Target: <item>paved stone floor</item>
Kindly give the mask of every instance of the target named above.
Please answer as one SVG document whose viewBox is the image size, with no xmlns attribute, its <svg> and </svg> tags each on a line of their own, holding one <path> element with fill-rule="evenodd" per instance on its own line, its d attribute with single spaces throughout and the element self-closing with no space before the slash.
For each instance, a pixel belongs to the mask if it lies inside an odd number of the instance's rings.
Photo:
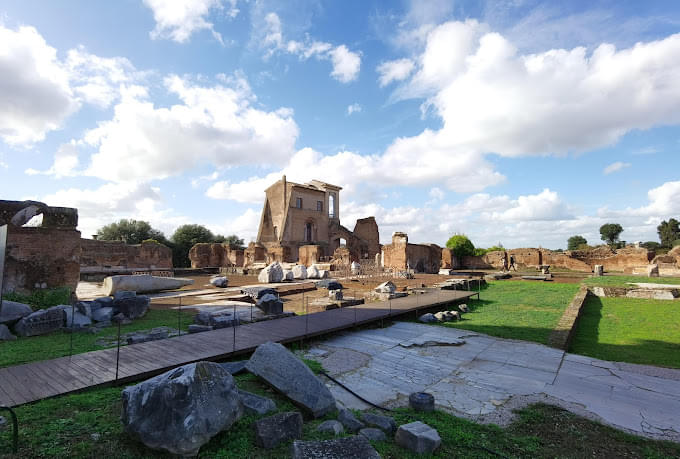
<svg viewBox="0 0 680 459">
<path fill-rule="evenodd" d="M 424 391 L 433 394 L 438 408 L 480 422 L 504 425 L 513 420 L 512 410 L 539 401 L 558 405 L 576 413 L 627 431 L 649 437 L 680 441 L 680 370 L 605 361 L 568 353 L 536 343 L 502 339 L 464 330 L 412 323 L 398 322 L 388 328 L 348 332 L 315 343 L 308 352 L 309 357 L 320 361 L 331 375 L 363 397 L 381 406 L 390 407 L 407 405 L 409 392 Z M 351 408 L 364 409 L 368 406 L 337 385 L 331 384 L 331 389 L 339 402 Z"/>
</svg>

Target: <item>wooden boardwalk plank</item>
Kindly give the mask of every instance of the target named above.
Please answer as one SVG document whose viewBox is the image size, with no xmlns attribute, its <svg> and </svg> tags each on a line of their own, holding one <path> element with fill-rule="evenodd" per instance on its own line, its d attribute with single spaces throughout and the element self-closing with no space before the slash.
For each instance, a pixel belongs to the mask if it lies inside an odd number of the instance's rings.
<svg viewBox="0 0 680 459">
<path fill-rule="evenodd" d="M 95 386 L 140 380 L 190 362 L 202 360 L 221 360 L 237 354 L 251 352 L 259 345 L 268 341 L 287 343 L 351 328 L 380 320 L 388 319 L 410 313 L 417 314 L 419 310 L 438 306 L 473 296 L 477 292 L 461 291 L 436 291 L 394 299 L 390 301 L 369 303 L 310 314 L 248 324 L 196 334 L 187 334 L 163 340 L 136 344 L 121 347 L 118 365 L 118 382 L 116 378 L 116 347 L 43 361 L 24 364 L 0 369 L 0 405 L 14 406 Z"/>
</svg>

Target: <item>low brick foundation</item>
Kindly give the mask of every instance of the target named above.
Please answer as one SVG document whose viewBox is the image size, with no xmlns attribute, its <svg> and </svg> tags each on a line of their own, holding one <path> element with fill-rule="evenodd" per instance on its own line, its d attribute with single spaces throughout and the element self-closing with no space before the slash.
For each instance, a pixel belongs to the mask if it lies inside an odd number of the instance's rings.
<svg viewBox="0 0 680 459">
<path fill-rule="evenodd" d="M 582 286 L 569 305 L 564 312 L 557 325 L 550 335 L 548 341 L 548 346 L 567 351 L 569 346 L 584 304 L 587 297 L 590 293 L 587 287 Z"/>
</svg>

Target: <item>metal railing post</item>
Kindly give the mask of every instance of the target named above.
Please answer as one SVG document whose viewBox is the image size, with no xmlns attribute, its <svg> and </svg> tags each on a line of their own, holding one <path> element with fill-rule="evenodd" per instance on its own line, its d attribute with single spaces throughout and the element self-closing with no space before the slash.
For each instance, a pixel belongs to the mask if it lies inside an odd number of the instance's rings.
<svg viewBox="0 0 680 459">
<path fill-rule="evenodd" d="M 75 331 L 74 323 L 75 321 L 75 316 L 74 318 L 75 312 L 75 303 L 73 303 L 72 306 L 72 310 L 71 321 L 70 325 L 67 323 L 70 327 L 70 339 L 69 358 L 73 357 L 72 356 L 73 350 L 73 334 Z"/>
<path fill-rule="evenodd" d="M 181 336 L 181 312 L 182 302 L 182 298 L 180 295 L 178 298 L 179 302 L 177 303 L 179 304 L 178 311 L 178 336 Z"/>
<path fill-rule="evenodd" d="M 232 356 L 235 352 L 236 348 L 236 325 L 237 321 L 236 310 L 236 306 L 234 303 L 233 308 L 232 326 L 233 332 L 233 339 Z"/>
<path fill-rule="evenodd" d="M 119 366 L 120 346 L 120 342 L 121 324 L 121 320 L 118 320 L 117 342 L 116 363 L 116 371 L 115 378 L 116 382 L 118 380 L 119 370 Z"/>
</svg>

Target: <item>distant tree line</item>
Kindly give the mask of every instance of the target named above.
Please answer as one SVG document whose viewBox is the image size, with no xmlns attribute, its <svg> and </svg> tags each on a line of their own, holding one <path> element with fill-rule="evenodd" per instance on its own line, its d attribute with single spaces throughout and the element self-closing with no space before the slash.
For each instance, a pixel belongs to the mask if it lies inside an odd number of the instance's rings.
<svg viewBox="0 0 680 459">
<path fill-rule="evenodd" d="M 122 241 L 128 244 L 139 244 L 146 241 L 154 241 L 171 248 L 173 256 L 173 266 L 178 267 L 190 267 L 190 261 L 188 257 L 188 253 L 192 246 L 198 243 L 220 243 L 227 244 L 234 249 L 244 249 L 244 240 L 236 235 L 223 236 L 219 234 L 215 235 L 205 226 L 194 224 L 187 224 L 179 226 L 168 240 L 162 231 L 152 228 L 148 222 L 134 219 L 122 219 L 118 221 L 104 226 L 97 231 L 98 240 L 115 241 Z"/>
<path fill-rule="evenodd" d="M 641 246 L 651 250 L 670 249 L 676 246 L 680 245 L 680 222 L 674 218 L 671 218 L 667 221 L 663 221 L 656 227 L 660 242 L 652 241 L 648 241 L 641 244 Z M 612 247 L 618 248 L 626 246 L 626 241 L 619 241 L 620 234 L 625 230 L 619 223 L 606 223 L 600 227 L 600 231 L 601 239 Z M 582 235 L 573 235 L 567 241 L 567 250 L 581 250 L 589 248 L 587 241 Z"/>
</svg>

